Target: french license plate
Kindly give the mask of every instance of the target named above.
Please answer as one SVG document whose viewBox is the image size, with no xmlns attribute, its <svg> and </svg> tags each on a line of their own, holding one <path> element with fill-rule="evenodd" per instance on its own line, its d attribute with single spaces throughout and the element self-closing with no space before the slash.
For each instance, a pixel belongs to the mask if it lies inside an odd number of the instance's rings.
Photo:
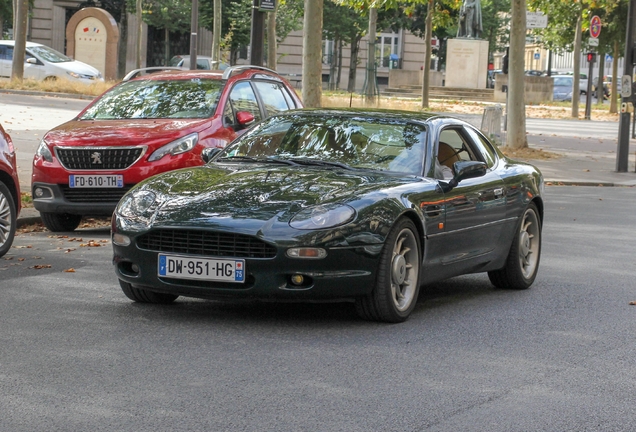
<svg viewBox="0 0 636 432">
<path fill-rule="evenodd" d="M 69 175 L 69 186 L 72 188 L 123 188 L 124 184 L 123 175 Z"/>
<path fill-rule="evenodd" d="M 233 259 L 212 259 L 186 256 L 158 254 L 158 275 L 163 277 L 172 278 L 201 280 L 231 282 L 241 283 L 245 281 L 245 261 Z"/>
</svg>

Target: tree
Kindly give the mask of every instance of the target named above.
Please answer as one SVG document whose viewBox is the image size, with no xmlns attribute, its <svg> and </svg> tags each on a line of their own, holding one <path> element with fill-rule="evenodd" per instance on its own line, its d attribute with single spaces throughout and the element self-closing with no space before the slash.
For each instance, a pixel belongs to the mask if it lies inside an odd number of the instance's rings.
<svg viewBox="0 0 636 432">
<path fill-rule="evenodd" d="M 525 115 L 524 86 L 524 79 L 525 69 L 524 64 L 526 33 L 526 0 L 511 0 L 511 16 L 509 66 L 508 82 L 507 123 L 508 127 L 507 140 L 507 146 L 516 149 L 528 147 L 526 136 Z"/>
<path fill-rule="evenodd" d="M 169 51 L 170 32 L 185 32 L 190 30 L 191 22 L 191 15 L 192 3 L 179 0 L 144 0 L 142 4 L 142 9 L 143 19 L 146 23 L 164 31 L 164 56 L 165 64 L 167 64 L 170 58 Z"/>
<path fill-rule="evenodd" d="M 26 45 L 27 23 L 28 7 L 28 0 L 18 0 L 17 9 L 15 15 L 15 22 L 14 33 L 15 43 L 13 55 L 11 80 L 15 80 L 22 81 L 23 77 Z"/>
<path fill-rule="evenodd" d="M 304 29 L 303 43 L 302 86 L 302 96 L 305 106 L 310 107 L 321 107 L 322 85 L 322 38 L 323 16 L 323 0 L 305 0 Z"/>
</svg>

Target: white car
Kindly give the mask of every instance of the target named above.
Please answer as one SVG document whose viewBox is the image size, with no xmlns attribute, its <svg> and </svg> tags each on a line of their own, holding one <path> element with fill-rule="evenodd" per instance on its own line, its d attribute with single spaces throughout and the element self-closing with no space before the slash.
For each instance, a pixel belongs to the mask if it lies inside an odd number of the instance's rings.
<svg viewBox="0 0 636 432">
<path fill-rule="evenodd" d="M 223 70 L 227 69 L 230 65 L 226 63 L 222 62 L 218 62 L 218 67 L 216 62 L 212 62 L 211 57 L 207 56 L 197 56 L 197 69 L 206 70 Z M 168 66 L 177 67 L 181 67 L 186 69 L 190 68 L 190 55 L 174 55 L 171 59 Z"/>
<path fill-rule="evenodd" d="M 52 79 L 67 79 L 73 81 L 77 81 L 89 84 L 98 81 L 103 81 L 103 77 L 99 70 L 87 64 L 73 59 L 47 46 L 38 43 L 30 42 L 26 42 L 24 73 L 23 77 L 26 79 L 45 80 Z M 0 77 L 10 78 L 12 73 L 12 64 L 15 41 L 9 40 L 0 40 Z"/>
</svg>

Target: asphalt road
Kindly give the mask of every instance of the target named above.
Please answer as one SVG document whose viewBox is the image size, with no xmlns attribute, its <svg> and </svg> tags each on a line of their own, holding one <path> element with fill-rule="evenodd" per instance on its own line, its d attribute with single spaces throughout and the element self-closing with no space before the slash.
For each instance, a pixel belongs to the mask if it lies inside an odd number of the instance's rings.
<svg viewBox="0 0 636 432">
<path fill-rule="evenodd" d="M 46 232 L 20 233 L 10 255 L 0 260 L 0 326 L 0 430 L 9 431 L 377 431 L 632 431 L 636 416 L 633 400 L 636 393 L 636 307 L 628 304 L 636 299 L 633 216 L 636 188 L 548 187 L 542 260 L 538 278 L 530 290 L 509 292 L 492 288 L 485 275 L 463 276 L 425 288 L 409 322 L 391 325 L 359 321 L 348 303 L 318 304 L 223 303 L 181 298 L 171 306 L 138 305 L 129 301 L 119 289 L 112 267 L 108 228 L 82 230 L 63 237 Z"/>
</svg>

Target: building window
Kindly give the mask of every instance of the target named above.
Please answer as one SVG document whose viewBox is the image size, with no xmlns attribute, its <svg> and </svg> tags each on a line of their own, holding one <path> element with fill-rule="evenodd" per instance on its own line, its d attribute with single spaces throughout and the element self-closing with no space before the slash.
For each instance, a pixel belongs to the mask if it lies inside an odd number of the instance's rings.
<svg viewBox="0 0 636 432">
<path fill-rule="evenodd" d="M 399 57 L 399 34 L 392 32 L 390 33 L 381 33 L 376 40 L 376 64 L 381 68 L 389 68 L 391 65 L 391 60 L 397 61 Z"/>
<path fill-rule="evenodd" d="M 335 45 L 334 41 L 330 40 L 323 40 L 322 45 L 322 63 L 328 65 L 330 65 L 332 61 L 334 53 L 334 45 Z"/>
</svg>

